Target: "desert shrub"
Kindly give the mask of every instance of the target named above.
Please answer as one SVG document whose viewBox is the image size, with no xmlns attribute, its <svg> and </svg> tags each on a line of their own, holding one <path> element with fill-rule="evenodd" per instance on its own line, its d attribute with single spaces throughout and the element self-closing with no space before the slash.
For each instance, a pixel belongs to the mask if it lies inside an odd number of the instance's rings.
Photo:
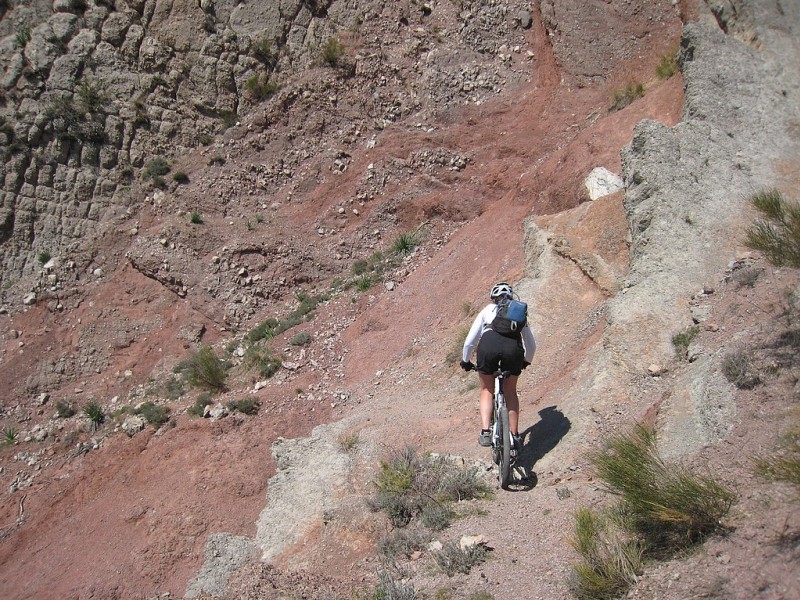
<svg viewBox="0 0 800 600">
<path fill-rule="evenodd" d="M 69 418 L 75 415 L 76 411 L 71 403 L 63 401 L 56 401 L 56 413 L 59 418 Z"/>
<path fill-rule="evenodd" d="M 740 389 L 752 389 L 761 382 L 761 378 L 753 366 L 750 352 L 741 349 L 729 352 L 723 358 L 721 366 L 722 372 L 728 381 Z"/>
<path fill-rule="evenodd" d="M 109 99 L 106 89 L 102 82 L 98 81 L 83 80 L 80 85 L 77 91 L 78 103 L 79 108 L 85 113 L 96 113 L 100 112 L 107 106 Z"/>
<path fill-rule="evenodd" d="M 355 432 L 341 435 L 338 439 L 338 444 L 341 449 L 345 452 L 350 452 L 354 450 L 358 445 L 360 441 L 359 433 Z"/>
<path fill-rule="evenodd" d="M 185 382 L 182 377 L 171 377 L 164 382 L 163 387 L 164 394 L 171 400 L 177 400 L 186 392 Z"/>
<path fill-rule="evenodd" d="M 401 529 L 396 529 L 381 538 L 378 543 L 378 550 L 379 554 L 386 558 L 393 559 L 399 556 L 409 557 L 414 552 L 424 549 L 431 540 L 431 536 L 427 531 L 417 528 L 405 528 Z"/>
<path fill-rule="evenodd" d="M 339 66 L 341 63 L 344 56 L 344 47 L 338 39 L 331 37 L 326 40 L 321 49 L 320 54 L 320 58 L 323 64 L 333 67 Z"/>
<path fill-rule="evenodd" d="M 485 546 L 478 544 L 473 545 L 462 549 L 458 542 L 450 541 L 443 545 L 442 549 L 434 554 L 434 560 L 441 571 L 449 576 L 453 576 L 457 573 L 468 574 L 473 566 L 480 564 L 486 560 L 487 554 L 487 550 Z"/>
<path fill-rule="evenodd" d="M 754 267 L 750 267 L 737 270 L 733 273 L 731 278 L 736 284 L 737 288 L 748 287 L 753 287 L 762 273 L 761 269 Z"/>
<path fill-rule="evenodd" d="M 666 465 L 656 450 L 654 430 L 639 425 L 630 433 L 623 433 L 611 438 L 604 450 L 589 455 L 594 471 L 612 493 L 620 496 L 620 512 L 625 515 L 627 525 L 641 537 L 648 552 L 670 552 L 701 542 L 710 535 L 721 530 L 720 520 L 727 514 L 735 498 L 732 492 L 712 479 L 695 475 L 676 465 Z"/>
<path fill-rule="evenodd" d="M 184 368 L 189 384 L 195 387 L 203 388 L 214 391 L 220 391 L 224 389 L 227 376 L 227 370 L 226 366 L 209 347 L 203 347 L 191 356 L 184 364 Z"/>
<path fill-rule="evenodd" d="M 687 358 L 690 344 L 700 331 L 699 326 L 693 326 L 682 332 L 675 334 L 672 338 L 672 342 L 677 359 L 683 359 Z"/>
<path fill-rule="evenodd" d="M 97 429 L 104 423 L 106 416 L 101 406 L 95 401 L 91 401 L 84 407 L 83 411 L 84 415 L 89 418 L 93 429 Z"/>
<path fill-rule="evenodd" d="M 311 335 L 307 332 L 299 332 L 290 338 L 289 343 L 293 346 L 301 346 L 308 345 L 311 340 Z"/>
<path fill-rule="evenodd" d="M 190 223 L 195 224 L 203 224 L 204 220 L 201 214 L 197 212 L 192 212 L 190 215 Z"/>
<path fill-rule="evenodd" d="M 723 530 L 721 520 L 728 512 L 734 500 L 733 492 L 712 479 L 698 476 L 679 466 L 666 464 L 657 453 L 655 432 L 638 424 L 632 431 L 612 437 L 602 450 L 588 454 L 594 473 L 619 500 L 616 506 L 602 514 L 588 509 L 580 509 L 576 512 L 574 533 L 570 543 L 581 555 L 581 562 L 573 566 L 570 584 L 576 597 L 587 599 L 610 599 L 622 596 L 641 572 L 645 559 L 653 557 L 670 557 L 703 541 L 709 536 Z"/>
<path fill-rule="evenodd" d="M 462 352 L 464 343 L 469 332 L 470 326 L 468 325 L 462 325 L 459 329 L 452 343 L 451 348 L 445 359 L 448 364 L 457 364 L 462 358 Z"/>
<path fill-rule="evenodd" d="M 20 49 L 24 48 L 31 39 L 31 31 L 29 27 L 25 26 L 20 27 L 15 35 L 15 46 Z"/>
<path fill-rule="evenodd" d="M 142 177 L 145 179 L 154 179 L 158 177 L 162 177 L 170 172 L 170 167 L 167 161 L 161 157 L 157 157 L 150 160 L 145 166 L 142 173 Z"/>
<path fill-rule="evenodd" d="M 643 97 L 645 92 L 643 84 L 636 82 L 631 82 L 624 87 L 623 89 L 617 90 L 613 93 L 612 104 L 609 110 L 613 112 L 625 108 L 637 99 Z"/>
<path fill-rule="evenodd" d="M 800 487 L 800 427 L 794 427 L 784 438 L 780 451 L 772 456 L 757 458 L 755 462 L 755 470 L 758 475 L 769 481 L 783 481 Z"/>
<path fill-rule="evenodd" d="M 588 600 L 619 598 L 635 582 L 643 567 L 642 548 L 641 544 L 627 534 L 609 518 L 589 509 L 580 509 L 576 512 L 574 533 L 569 542 L 581 556 L 581 562 L 573 566 L 570 588 L 576 597 Z"/>
<path fill-rule="evenodd" d="M 245 90 L 252 100 L 262 101 L 267 99 L 277 91 L 278 85 L 271 79 L 259 74 L 254 74 L 245 81 Z"/>
<path fill-rule="evenodd" d="M 352 274 L 357 276 L 366 273 L 368 270 L 368 266 L 367 261 L 363 260 L 358 260 L 353 263 L 351 270 Z"/>
<path fill-rule="evenodd" d="M 3 445 L 13 445 L 16 443 L 18 436 L 18 432 L 15 428 L 10 426 L 6 426 L 3 430 Z"/>
<path fill-rule="evenodd" d="M 673 53 L 662 56 L 660 61 L 656 68 L 656 75 L 659 79 L 664 80 L 668 79 L 675 75 L 678 71 L 678 64 L 676 54 L 674 51 Z"/>
<path fill-rule="evenodd" d="M 448 505 L 434 502 L 424 504 L 420 513 L 420 518 L 423 525 L 429 529 L 435 531 L 441 531 L 448 528 L 456 514 Z"/>
<path fill-rule="evenodd" d="M 50 99 L 45 106 L 44 111 L 46 116 L 50 121 L 56 134 L 63 138 L 72 138 L 77 139 L 79 126 L 83 118 L 79 108 L 70 96 L 64 95 L 50 97 Z"/>
<path fill-rule="evenodd" d="M 149 401 L 142 404 L 134 410 L 134 413 L 143 417 L 147 423 L 157 429 L 169 421 L 170 415 L 170 411 L 169 407 L 158 405 Z"/>
<path fill-rule="evenodd" d="M 248 331 L 247 337 L 249 341 L 254 342 L 264 339 L 266 339 L 276 336 L 275 332 L 279 322 L 273 318 L 269 318 L 257 326 L 249 332 Z"/>
<path fill-rule="evenodd" d="M 188 184 L 190 180 L 186 173 L 182 171 L 179 171 L 173 174 L 173 180 L 177 183 L 182 185 L 184 184 Z"/>
<path fill-rule="evenodd" d="M 245 398 L 240 400 L 231 401 L 226 404 L 227 408 L 231 411 L 236 411 L 248 415 L 256 415 L 260 407 L 260 401 L 256 398 Z"/>
<path fill-rule="evenodd" d="M 750 198 L 751 203 L 762 216 L 747 230 L 745 242 L 747 246 L 764 254 L 769 261 L 778 266 L 800 267 L 800 205 L 788 202 L 778 190 L 770 189 L 755 194 Z"/>
<path fill-rule="evenodd" d="M 273 69 L 277 61 L 277 53 L 272 48 L 272 43 L 270 39 L 266 38 L 262 38 L 253 44 L 252 51 L 253 57 L 269 67 Z"/>
<path fill-rule="evenodd" d="M 39 263 L 43 265 L 47 263 L 52 257 L 49 251 L 43 251 L 38 255 L 38 259 Z"/>
<path fill-rule="evenodd" d="M 280 369 L 282 365 L 282 359 L 272 354 L 269 348 L 260 348 L 256 346 L 251 346 L 245 354 L 244 363 L 249 368 L 255 368 L 262 377 L 269 378 L 276 374 Z"/>
<path fill-rule="evenodd" d="M 392 247 L 392 252 L 397 255 L 405 256 L 412 253 L 419 243 L 416 235 L 412 233 L 402 233 L 394 240 Z"/>
<path fill-rule="evenodd" d="M 429 522 L 441 521 L 451 516 L 448 512 L 447 503 L 478 498 L 484 498 L 490 496 L 490 488 L 480 476 L 476 468 L 467 468 L 441 457 L 421 456 L 413 447 L 407 447 L 392 454 L 390 458 L 381 462 L 379 473 L 373 482 L 377 493 L 371 502 L 375 509 L 385 512 L 394 526 L 401 527 L 406 525 L 416 516 L 427 510 Z"/>
<path fill-rule="evenodd" d="M 187 411 L 189 415 L 202 417 L 204 414 L 205 408 L 213 403 L 213 400 L 210 393 L 206 392 L 203 392 L 199 394 L 194 403 Z"/>
<path fill-rule="evenodd" d="M 356 289 L 360 292 L 364 292 L 369 290 L 376 282 L 367 274 L 363 274 L 357 278 L 355 285 Z"/>
<path fill-rule="evenodd" d="M 375 600 L 415 600 L 417 596 L 413 583 L 396 578 L 391 574 L 385 571 L 381 571 L 378 575 L 378 583 L 375 588 L 372 598 Z"/>
</svg>

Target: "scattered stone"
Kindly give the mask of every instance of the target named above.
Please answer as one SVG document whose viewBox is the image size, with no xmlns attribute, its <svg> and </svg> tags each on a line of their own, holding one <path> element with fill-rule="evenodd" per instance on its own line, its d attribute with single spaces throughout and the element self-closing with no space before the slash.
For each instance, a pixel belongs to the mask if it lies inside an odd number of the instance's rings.
<svg viewBox="0 0 800 600">
<path fill-rule="evenodd" d="M 620 177 L 603 167 L 595 167 L 584 182 L 591 200 L 595 200 L 599 198 L 616 192 L 624 188 L 624 182 Z"/>
<path fill-rule="evenodd" d="M 461 550 L 465 551 L 476 546 L 485 546 L 488 544 L 488 540 L 482 534 L 470 536 L 466 535 L 461 537 L 459 543 Z"/>
<path fill-rule="evenodd" d="M 650 376 L 657 377 L 662 375 L 666 372 L 666 368 L 661 365 L 653 363 L 648 368 L 648 373 Z"/>
<path fill-rule="evenodd" d="M 145 419 L 138 415 L 131 415 L 125 419 L 121 426 L 122 431 L 130 437 L 144 430 L 146 423 Z"/>
</svg>

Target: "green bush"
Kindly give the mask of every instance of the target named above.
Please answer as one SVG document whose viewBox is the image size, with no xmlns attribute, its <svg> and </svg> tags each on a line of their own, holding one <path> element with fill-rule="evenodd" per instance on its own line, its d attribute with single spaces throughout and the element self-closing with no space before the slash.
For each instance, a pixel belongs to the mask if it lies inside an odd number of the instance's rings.
<svg viewBox="0 0 800 600">
<path fill-rule="evenodd" d="M 674 335 L 672 338 L 672 342 L 675 352 L 677 358 L 682 360 L 688 357 L 688 348 L 695 337 L 699 334 L 700 330 L 699 326 L 693 326 L 686 330 Z"/>
<path fill-rule="evenodd" d="M 273 68 L 277 62 L 277 53 L 272 50 L 272 42 L 267 38 L 263 38 L 253 44 L 252 50 L 253 56 L 258 60 L 270 68 Z"/>
<path fill-rule="evenodd" d="M 179 171 L 173 174 L 173 180 L 177 183 L 182 185 L 184 184 L 188 184 L 190 180 L 186 173 L 182 171 Z"/>
<path fill-rule="evenodd" d="M 332 67 L 336 67 L 340 65 L 344 56 L 344 47 L 338 39 L 331 37 L 326 40 L 321 49 L 321 60 L 324 64 Z"/>
<path fill-rule="evenodd" d="M 576 597 L 587 600 L 610 599 L 620 597 L 636 580 L 643 568 L 642 546 L 636 539 L 632 539 L 618 526 L 614 525 L 613 520 L 588 509 L 580 509 L 576 512 L 574 534 L 569 543 L 581 554 L 582 561 L 573 566 L 570 588 Z"/>
<path fill-rule="evenodd" d="M 197 212 L 192 212 L 190 215 L 190 223 L 195 224 L 203 224 L 204 220 L 201 214 Z"/>
<path fill-rule="evenodd" d="M 399 556 L 409 557 L 415 552 L 425 549 L 433 537 L 425 530 L 417 528 L 404 528 L 394 530 L 380 539 L 378 543 L 378 551 L 381 556 L 390 559 L 394 559 Z"/>
<path fill-rule="evenodd" d="M 468 574 L 473 566 L 480 564 L 486 560 L 487 550 L 485 546 L 478 544 L 462 549 L 457 541 L 449 541 L 443 545 L 442 550 L 434 554 L 434 559 L 441 571 L 449 576 L 453 576 L 457 573 Z"/>
<path fill-rule="evenodd" d="M 290 338 L 289 343 L 293 346 L 301 346 L 308 345 L 311 341 L 311 335 L 307 332 L 299 332 Z"/>
<path fill-rule="evenodd" d="M 167 398 L 174 401 L 179 399 L 186 391 L 185 382 L 182 377 L 170 377 L 163 385 L 163 390 Z"/>
<path fill-rule="evenodd" d="M 226 404 L 227 408 L 231 411 L 236 411 L 248 415 L 256 415 L 260 407 L 260 401 L 256 398 L 245 398 L 237 401 L 231 401 Z"/>
<path fill-rule="evenodd" d="M 360 292 L 365 292 L 372 288 L 375 283 L 373 279 L 367 274 L 362 274 L 356 281 L 356 289 Z"/>
<path fill-rule="evenodd" d="M 256 101 L 262 101 L 267 99 L 277 91 L 278 85 L 270 79 L 258 74 L 254 74 L 245 81 L 245 90 L 250 97 L 251 98 Z"/>
<path fill-rule="evenodd" d="M 624 88 L 620 90 L 616 90 L 613 95 L 612 104 L 609 110 L 613 112 L 625 108 L 637 99 L 643 97 L 645 92 L 643 84 L 636 82 L 631 82 Z"/>
<path fill-rule="evenodd" d="M 668 79 L 675 75 L 678 71 L 678 65 L 676 53 L 666 55 L 662 56 L 659 64 L 656 68 L 656 75 L 659 79 L 664 80 Z"/>
<path fill-rule="evenodd" d="M 95 401 L 91 401 L 83 408 L 84 415 L 88 417 L 92 425 L 92 429 L 97 429 L 104 423 L 106 416 L 101 406 Z"/>
<path fill-rule="evenodd" d="M 143 170 L 142 175 L 143 179 L 154 179 L 158 177 L 162 177 L 170 172 L 170 167 L 167 161 L 161 157 L 156 157 L 148 162 Z"/>
<path fill-rule="evenodd" d="M 165 406 L 156 405 L 155 403 L 149 401 L 144 403 L 134 410 L 134 414 L 140 415 L 152 426 L 157 429 L 169 421 L 170 415 L 170 409 Z"/>
<path fill-rule="evenodd" d="M 722 361 L 722 372 L 728 381 L 740 389 L 752 389 L 762 382 L 759 375 L 756 371 L 752 363 L 751 354 L 744 350 L 735 350 L 726 354 Z"/>
<path fill-rule="evenodd" d="M 591 454 L 589 458 L 596 474 L 612 492 L 621 498 L 620 511 L 627 516 L 630 527 L 641 536 L 648 551 L 662 551 L 670 552 L 696 544 L 722 529 L 720 521 L 728 512 L 735 498 L 734 494 L 724 486 L 709 478 L 694 475 L 676 465 L 667 465 L 658 455 L 654 430 L 639 425 L 631 433 L 621 434 L 610 439 L 605 450 Z"/>
<path fill-rule="evenodd" d="M 372 597 L 373 600 L 416 600 L 417 594 L 412 583 L 396 579 L 389 573 L 385 571 L 381 571 L 378 575 L 379 580 Z"/>
<path fill-rule="evenodd" d="M 588 509 L 579 509 L 576 513 L 574 534 L 570 542 L 581 556 L 582 561 L 573 567 L 570 585 L 576 597 L 589 600 L 618 598 L 623 595 L 641 571 L 645 560 L 651 557 L 670 557 L 703 541 L 709 536 L 724 530 L 721 520 L 728 512 L 734 500 L 733 492 L 712 479 L 698 476 L 679 466 L 665 464 L 657 453 L 655 434 L 652 429 L 637 425 L 632 432 L 612 437 L 604 449 L 589 455 L 593 472 L 620 501 L 604 515 Z"/>
<path fill-rule="evenodd" d="M 771 263 L 778 266 L 800 267 L 800 205 L 788 202 L 778 190 L 772 189 L 756 193 L 751 199 L 751 203 L 760 214 L 761 218 L 755 222 L 747 232 L 745 242 L 747 246 L 764 254 Z"/>
<path fill-rule="evenodd" d="M 23 49 L 31 39 L 31 31 L 29 27 L 25 26 L 20 27 L 15 35 L 15 46 L 19 49 Z"/>
<path fill-rule="evenodd" d="M 203 392 L 199 394 L 194 403 L 187 411 L 188 414 L 195 416 L 202 417 L 204 414 L 206 406 L 207 406 L 213 403 L 210 393 L 206 392 Z"/>
<path fill-rule="evenodd" d="M 392 246 L 392 252 L 395 254 L 405 256 L 412 253 L 419 243 L 416 235 L 412 233 L 401 233 L 395 240 Z"/>
<path fill-rule="evenodd" d="M 381 463 L 379 473 L 372 483 L 377 492 L 371 503 L 375 509 L 385 512 L 391 523 L 397 527 L 403 527 L 418 515 L 428 521 L 428 527 L 440 529 L 446 527 L 452 514 L 447 504 L 465 500 L 488 497 L 491 491 L 476 468 L 467 468 L 441 457 L 436 458 L 419 455 L 413 447 L 406 447 Z"/>
<path fill-rule="evenodd" d="M 64 401 L 56 401 L 56 410 L 58 418 L 69 418 L 75 415 L 76 411 L 71 404 Z"/>
<path fill-rule="evenodd" d="M 10 426 L 6 426 L 3 430 L 3 441 L 4 445 L 13 445 L 16 443 L 18 436 L 18 431 L 14 428 Z"/>
<path fill-rule="evenodd" d="M 38 256 L 38 261 L 43 265 L 47 263 L 52 257 L 49 251 L 42 251 Z"/>
<path fill-rule="evenodd" d="M 101 82 L 84 80 L 81 83 L 77 91 L 78 100 L 78 104 L 81 110 L 85 113 L 99 113 L 107 106 L 109 99 L 106 87 Z"/>
<path fill-rule="evenodd" d="M 800 427 L 794 427 L 785 438 L 780 453 L 773 456 L 762 458 L 757 458 L 755 462 L 756 474 L 769 481 L 782 481 L 800 487 Z"/>
<path fill-rule="evenodd" d="M 225 387 L 225 383 L 227 376 L 227 367 L 216 355 L 210 347 L 204 347 L 192 355 L 185 363 L 185 370 L 188 383 L 195 387 L 204 388 L 213 391 L 222 391 Z"/>
</svg>

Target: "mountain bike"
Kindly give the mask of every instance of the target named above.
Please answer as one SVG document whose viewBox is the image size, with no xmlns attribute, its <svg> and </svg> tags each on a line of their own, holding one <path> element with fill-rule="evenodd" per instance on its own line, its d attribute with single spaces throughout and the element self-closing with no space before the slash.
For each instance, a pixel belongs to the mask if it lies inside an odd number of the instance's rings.
<svg viewBox="0 0 800 600">
<path fill-rule="evenodd" d="M 504 378 L 510 375 L 509 371 L 498 370 L 495 374 L 495 387 L 493 399 L 493 409 L 492 422 L 490 426 L 492 438 L 492 455 L 494 463 L 499 466 L 499 479 L 501 488 L 506 490 L 510 482 L 511 465 L 516 456 L 512 456 L 512 437 L 509 424 L 509 416 L 505 401 L 503 389 Z"/>
</svg>

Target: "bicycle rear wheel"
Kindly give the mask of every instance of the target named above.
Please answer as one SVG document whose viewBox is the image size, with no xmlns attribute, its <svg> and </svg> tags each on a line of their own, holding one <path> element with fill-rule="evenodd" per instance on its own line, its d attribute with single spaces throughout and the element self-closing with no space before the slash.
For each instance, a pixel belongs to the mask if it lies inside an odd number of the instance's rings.
<svg viewBox="0 0 800 600">
<path fill-rule="evenodd" d="M 496 450 L 499 456 L 500 487 L 506 489 L 510 481 L 510 468 L 511 458 L 510 454 L 511 448 L 511 442 L 508 410 L 504 404 L 498 409 L 499 446 Z"/>
</svg>

